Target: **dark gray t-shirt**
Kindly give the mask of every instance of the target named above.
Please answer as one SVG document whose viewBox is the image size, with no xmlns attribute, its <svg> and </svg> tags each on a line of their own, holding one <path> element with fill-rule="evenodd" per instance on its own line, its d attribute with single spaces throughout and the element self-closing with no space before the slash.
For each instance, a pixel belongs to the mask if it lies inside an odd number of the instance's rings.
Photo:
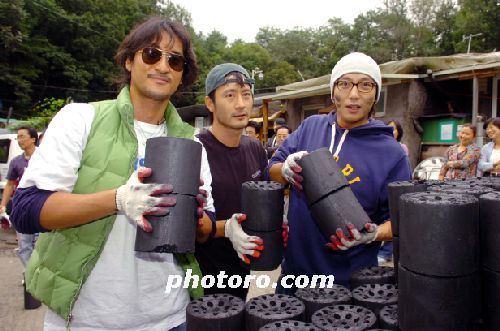
<svg viewBox="0 0 500 331">
<path fill-rule="evenodd" d="M 217 220 L 229 219 L 234 213 L 241 212 L 241 184 L 247 181 L 258 181 L 263 180 L 265 169 L 267 165 L 267 157 L 264 149 L 257 139 L 242 135 L 239 147 L 228 147 L 218 141 L 210 131 L 206 130 L 197 135 L 206 150 L 212 176 L 212 192 Z M 205 243 L 196 245 L 195 255 L 200 265 L 203 275 L 210 275 L 217 276 L 220 270 L 224 270 L 228 276 L 239 275 L 243 277 L 248 274 L 249 270 L 243 267 L 230 241 L 226 238 L 216 238 Z M 214 286 L 205 290 L 205 294 L 222 293 L 229 293 L 244 298 L 248 289 L 240 288 L 229 288 L 219 289 Z"/>
<path fill-rule="evenodd" d="M 7 175 L 7 180 L 15 180 L 16 182 L 16 188 L 28 165 L 29 161 L 25 158 L 24 154 L 22 154 L 12 159 L 9 165 L 9 169 Z"/>
</svg>

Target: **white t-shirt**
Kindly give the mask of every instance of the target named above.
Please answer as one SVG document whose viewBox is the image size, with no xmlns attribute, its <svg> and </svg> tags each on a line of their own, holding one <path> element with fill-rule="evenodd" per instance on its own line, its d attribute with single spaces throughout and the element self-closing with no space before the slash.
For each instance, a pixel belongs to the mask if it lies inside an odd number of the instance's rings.
<svg viewBox="0 0 500 331">
<path fill-rule="evenodd" d="M 163 331 L 168 330 L 185 322 L 185 310 L 189 300 L 187 289 L 182 288 L 174 289 L 168 294 L 164 294 L 168 275 L 183 275 L 182 269 L 175 261 L 172 254 L 134 252 L 136 225 L 123 214 L 118 212 L 115 222 L 98 261 L 81 290 L 72 311 L 71 329 L 79 331 L 120 330 L 130 331 L 134 330 Z M 88 104 L 70 104 L 62 109 L 54 118 L 44 136 L 44 141 L 33 155 L 21 181 L 19 187 L 29 187 L 34 185 L 40 189 L 55 191 L 71 192 L 77 179 L 82 153 L 85 147 L 95 113 L 94 108 Z M 138 140 L 138 158 L 134 165 L 142 164 L 145 151 L 145 139 L 164 134 L 161 126 L 135 121 L 134 126 Z M 201 177 L 204 181 L 204 189 L 209 193 L 205 210 L 215 211 L 211 192 L 211 175 L 204 147 L 202 153 Z M 45 318 L 44 330 L 66 330 L 66 321 L 49 309 Z"/>
</svg>

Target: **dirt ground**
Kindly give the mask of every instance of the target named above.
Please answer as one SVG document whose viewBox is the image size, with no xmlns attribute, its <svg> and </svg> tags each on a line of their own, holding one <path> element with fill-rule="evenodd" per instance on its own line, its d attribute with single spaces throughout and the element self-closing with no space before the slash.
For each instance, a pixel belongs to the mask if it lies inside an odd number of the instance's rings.
<svg viewBox="0 0 500 331">
<path fill-rule="evenodd" d="M 23 287 L 21 281 L 23 268 L 21 263 L 14 250 L 17 246 L 15 240 L 15 233 L 11 232 L 6 232 L 0 229 L 0 331 L 36 331 L 43 330 L 43 322 L 45 314 L 47 308 L 43 304 L 40 308 L 33 310 L 25 310 L 24 306 Z M 252 284 L 249 290 L 248 299 L 264 294 L 270 293 L 274 293 L 274 289 L 270 287 L 261 289 Z M 279 267 L 276 271 L 266 272 L 271 278 L 271 284 L 277 280 L 280 272 Z M 255 272 L 256 276 L 263 274 L 265 272 Z"/>
<path fill-rule="evenodd" d="M 22 265 L 14 250 L 17 246 L 15 242 L 15 234 L 11 232 L 7 233 L 0 229 L 0 331 L 35 331 L 42 330 L 43 326 L 43 320 L 46 308 L 43 304 L 40 308 L 33 310 L 24 310 L 24 304 L 23 287 L 21 282 L 23 269 Z"/>
</svg>

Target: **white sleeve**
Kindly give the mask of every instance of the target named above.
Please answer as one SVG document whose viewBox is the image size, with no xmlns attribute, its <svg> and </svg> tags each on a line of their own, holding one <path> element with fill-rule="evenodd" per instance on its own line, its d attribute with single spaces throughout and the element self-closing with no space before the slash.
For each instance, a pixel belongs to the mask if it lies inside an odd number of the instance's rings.
<svg viewBox="0 0 500 331">
<path fill-rule="evenodd" d="M 207 198 L 206 205 L 204 209 L 215 213 L 214 201 L 212 196 L 211 189 L 212 178 L 210 168 L 207 157 L 206 151 L 201 141 L 195 136 L 193 140 L 199 142 L 202 146 L 202 156 L 200 176 L 204 183 L 202 187 L 207 193 Z"/>
<path fill-rule="evenodd" d="M 493 166 L 493 162 L 491 161 L 491 157 L 493 149 L 493 143 L 489 143 L 483 146 L 482 146 L 480 154 L 480 159 L 478 163 L 478 175 L 482 175 L 482 173 L 487 172 L 492 170 Z"/>
<path fill-rule="evenodd" d="M 18 187 L 28 187 L 35 186 L 40 189 L 54 191 L 71 192 L 76 182 L 83 152 L 85 148 L 90 131 L 95 112 L 94 108 L 89 104 L 82 104 L 74 103 L 66 106 L 61 109 L 52 120 L 45 133 L 42 142 L 33 155 Z"/>
</svg>

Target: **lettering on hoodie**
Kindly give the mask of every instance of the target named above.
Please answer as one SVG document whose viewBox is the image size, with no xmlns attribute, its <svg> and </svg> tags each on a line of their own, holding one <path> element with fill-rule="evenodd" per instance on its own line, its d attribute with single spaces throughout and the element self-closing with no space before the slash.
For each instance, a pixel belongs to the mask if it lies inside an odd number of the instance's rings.
<svg viewBox="0 0 500 331">
<path fill-rule="evenodd" d="M 341 171 L 346 178 L 347 176 L 348 182 L 351 185 L 362 180 L 361 179 L 359 176 L 357 176 L 351 179 L 349 179 L 349 176 L 354 173 L 355 169 L 350 165 L 352 164 L 347 163 Z M 338 163 L 339 158 L 338 156 L 334 156 L 335 161 Z"/>
</svg>

